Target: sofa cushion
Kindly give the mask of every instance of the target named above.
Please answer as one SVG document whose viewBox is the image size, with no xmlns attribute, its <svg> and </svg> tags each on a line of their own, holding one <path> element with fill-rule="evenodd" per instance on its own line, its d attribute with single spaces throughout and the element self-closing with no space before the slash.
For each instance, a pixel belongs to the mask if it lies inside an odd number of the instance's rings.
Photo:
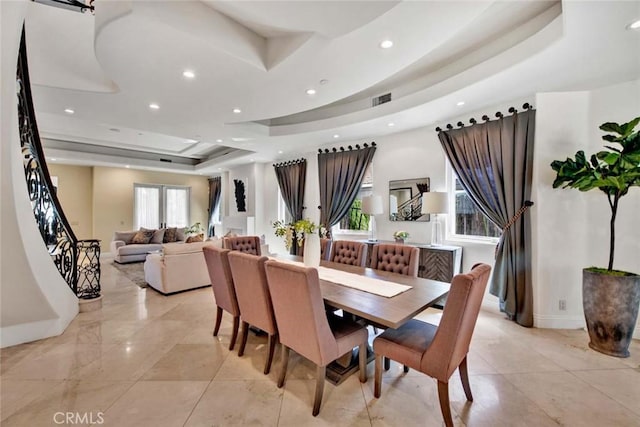
<svg viewBox="0 0 640 427">
<path fill-rule="evenodd" d="M 186 243 L 201 242 L 203 241 L 203 235 L 201 234 L 197 234 L 199 235 L 192 235 L 187 237 L 186 242 Z"/>
<path fill-rule="evenodd" d="M 185 227 L 179 227 L 181 228 L 177 228 L 176 235 L 176 241 L 182 241 L 182 242 L 186 241 Z"/>
<path fill-rule="evenodd" d="M 132 239 L 136 235 L 137 231 L 117 231 L 115 232 L 114 233 L 113 240 L 116 241 L 122 241 L 126 243 L 124 244 L 130 244 Z"/>
<path fill-rule="evenodd" d="M 165 228 L 155 229 L 147 229 L 143 227 L 142 226 L 141 230 L 149 231 L 153 231 L 153 233 L 152 237 L 148 243 L 157 244 L 162 244 L 165 232 Z"/>
<path fill-rule="evenodd" d="M 163 239 L 163 243 L 168 243 L 175 242 L 176 240 L 177 228 L 175 227 L 168 227 L 170 228 L 166 228 L 164 234 Z"/>
<path fill-rule="evenodd" d="M 162 249 L 164 245 L 158 244 L 130 244 L 118 248 L 118 256 L 137 255 L 144 254 L 145 256 L 149 252 L 158 251 Z"/>
<path fill-rule="evenodd" d="M 154 230 L 152 230 L 140 229 L 134 236 L 131 240 L 131 244 L 148 244 L 153 236 L 154 232 Z"/>
</svg>

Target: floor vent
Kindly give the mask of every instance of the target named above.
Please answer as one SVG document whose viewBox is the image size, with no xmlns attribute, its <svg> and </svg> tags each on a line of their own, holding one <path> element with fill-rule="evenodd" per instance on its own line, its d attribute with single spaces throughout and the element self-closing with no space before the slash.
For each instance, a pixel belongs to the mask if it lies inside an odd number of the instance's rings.
<svg viewBox="0 0 640 427">
<path fill-rule="evenodd" d="M 388 93 L 372 98 L 372 107 L 374 107 L 391 101 L 392 99 L 392 93 Z"/>
</svg>

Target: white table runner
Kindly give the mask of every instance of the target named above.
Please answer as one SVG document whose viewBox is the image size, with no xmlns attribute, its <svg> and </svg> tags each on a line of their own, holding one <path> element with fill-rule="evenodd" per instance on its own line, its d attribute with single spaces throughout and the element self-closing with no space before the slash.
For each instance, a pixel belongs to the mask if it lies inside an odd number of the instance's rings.
<svg viewBox="0 0 640 427">
<path fill-rule="evenodd" d="M 320 266 L 318 269 L 319 279 L 325 280 L 345 286 L 382 296 L 389 298 L 411 289 L 411 286 L 396 283 L 373 278 Z M 295 261 L 278 258 L 272 258 L 279 262 L 289 263 L 294 265 L 305 266 L 302 262 Z"/>
</svg>

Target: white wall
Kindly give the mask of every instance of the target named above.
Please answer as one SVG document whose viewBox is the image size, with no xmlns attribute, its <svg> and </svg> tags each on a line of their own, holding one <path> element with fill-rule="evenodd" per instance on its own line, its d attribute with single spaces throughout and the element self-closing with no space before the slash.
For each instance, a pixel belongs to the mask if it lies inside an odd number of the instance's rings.
<svg viewBox="0 0 640 427">
<path fill-rule="evenodd" d="M 610 212 L 605 195 L 597 190 L 584 193 L 571 189 L 552 189 L 552 183 L 556 173 L 549 166 L 552 161 L 573 157 L 577 150 L 584 150 L 587 156 L 603 149 L 602 131 L 597 128 L 605 121 L 626 122 L 640 114 L 640 80 L 586 92 L 540 93 L 536 97 L 537 114 L 534 183 L 534 199 L 537 205 L 533 210 L 534 254 L 534 282 L 536 287 L 534 307 L 535 326 L 561 328 L 584 327 L 584 320 L 582 306 L 582 269 L 593 265 L 606 267 L 608 259 L 609 222 Z M 640 188 L 635 187 L 621 200 L 616 225 L 616 253 L 614 268 L 640 273 L 640 236 L 637 230 L 638 213 L 640 209 Z M 558 299 L 566 299 L 567 311 L 559 311 Z M 636 327 L 635 337 L 640 339 L 640 328 Z"/>
<path fill-rule="evenodd" d="M 1 75 L 0 118 L 1 205 L 0 228 L 0 289 L 1 299 L 0 322 L 0 348 L 60 334 L 79 311 L 77 299 L 53 264 L 37 228 L 28 197 L 22 162 L 17 120 L 15 72 L 22 22 L 28 1 L 0 2 Z"/>
</svg>

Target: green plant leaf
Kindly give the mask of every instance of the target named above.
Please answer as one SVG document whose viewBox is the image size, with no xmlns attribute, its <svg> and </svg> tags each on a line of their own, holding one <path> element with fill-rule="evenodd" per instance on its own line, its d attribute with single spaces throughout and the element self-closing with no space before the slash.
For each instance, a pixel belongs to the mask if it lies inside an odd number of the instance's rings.
<svg viewBox="0 0 640 427">
<path fill-rule="evenodd" d="M 621 127 L 618 123 L 610 122 L 606 122 L 599 127 L 600 130 L 607 132 L 611 132 L 616 133 L 620 135 L 624 135 L 624 130 L 622 126 Z"/>
</svg>

